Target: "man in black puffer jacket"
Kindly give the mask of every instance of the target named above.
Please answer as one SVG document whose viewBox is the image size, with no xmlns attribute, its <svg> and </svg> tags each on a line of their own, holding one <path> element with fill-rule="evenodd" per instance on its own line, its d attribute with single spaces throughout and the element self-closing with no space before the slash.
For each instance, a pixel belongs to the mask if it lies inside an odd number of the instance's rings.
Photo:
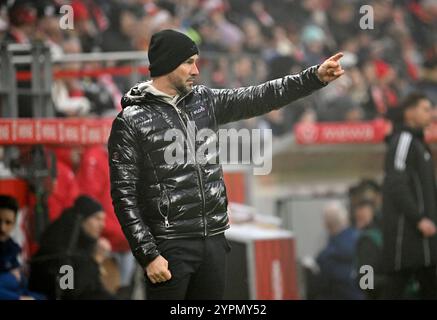
<svg viewBox="0 0 437 320">
<path fill-rule="evenodd" d="M 431 103 L 423 94 L 413 93 L 406 97 L 399 109 L 402 125 L 396 126 L 393 134 L 387 138 L 388 145 L 385 163 L 385 176 L 383 188 L 383 259 L 387 273 L 387 279 L 383 293 L 384 298 L 389 299 L 405 298 L 406 290 L 413 280 L 419 282 L 420 288 L 420 297 L 426 299 L 437 298 L 437 278 L 436 274 L 437 254 L 437 238 L 436 234 L 437 214 L 437 192 L 431 150 L 424 140 L 424 129 L 432 122 Z"/>
<path fill-rule="evenodd" d="M 197 68 L 198 50 L 194 42 L 184 34 L 171 30 L 164 30 L 152 35 L 148 53 L 152 80 L 136 85 L 122 99 L 123 110 L 114 120 L 108 144 L 111 180 L 111 192 L 115 211 L 135 257 L 146 272 L 146 294 L 149 299 L 221 299 L 224 291 L 226 254 L 230 249 L 223 232 L 229 227 L 226 192 L 221 165 L 213 161 L 205 163 L 196 160 L 172 163 L 166 162 L 166 155 L 173 142 L 164 137 L 172 129 L 178 129 L 189 137 L 189 128 L 194 122 L 195 130 L 209 129 L 217 132 L 219 125 L 264 114 L 310 94 L 344 74 L 338 61 L 342 56 L 340 52 L 320 65 L 311 67 L 298 74 L 267 82 L 258 86 L 244 88 L 216 90 L 199 85 L 193 86 L 195 78 L 199 73 Z M 209 142 L 189 141 L 180 147 L 193 154 Z M 217 158 L 218 151 L 214 152 L 210 158 Z"/>
</svg>

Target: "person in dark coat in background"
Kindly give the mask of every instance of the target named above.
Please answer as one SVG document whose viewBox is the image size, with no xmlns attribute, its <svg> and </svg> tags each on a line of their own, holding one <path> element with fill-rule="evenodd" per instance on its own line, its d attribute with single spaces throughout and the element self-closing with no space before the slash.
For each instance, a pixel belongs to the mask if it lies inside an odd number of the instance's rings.
<svg viewBox="0 0 437 320">
<path fill-rule="evenodd" d="M 57 221 L 48 227 L 42 235 L 39 252 L 32 258 L 29 284 L 31 289 L 43 292 L 51 299 L 113 299 L 112 295 L 105 289 L 101 281 L 100 269 L 96 257 L 97 242 L 103 230 L 105 214 L 101 205 L 90 197 L 82 195 L 75 200 L 74 206 L 65 210 Z M 61 289 L 59 281 L 61 275 L 60 267 L 64 265 L 70 265 L 74 272 L 74 289 Z"/>
<path fill-rule="evenodd" d="M 93 146 L 84 149 L 81 158 L 80 165 L 77 171 L 77 180 L 81 189 L 81 193 L 90 196 L 98 201 L 102 206 L 106 214 L 105 225 L 102 236 L 109 240 L 112 248 L 112 255 L 117 261 L 120 272 L 120 284 L 124 291 L 130 292 L 131 284 L 136 265 L 135 260 L 131 252 L 127 241 L 122 231 L 115 214 L 110 193 L 109 165 L 107 150 L 102 146 Z"/>
<path fill-rule="evenodd" d="M 432 110 L 431 103 L 427 97 L 419 93 L 412 93 L 407 96 L 398 109 L 401 123 L 395 123 L 394 133 L 387 138 L 387 151 L 385 161 L 385 177 L 383 187 L 383 250 L 385 269 L 387 273 L 387 282 L 385 286 L 383 297 L 387 299 L 399 299 L 405 297 L 405 290 L 412 279 L 418 280 L 420 286 L 419 293 L 420 298 L 427 299 L 437 299 L 437 279 L 436 275 L 437 249 L 436 225 L 437 221 L 437 191 L 435 183 L 434 166 L 430 149 L 424 139 L 424 130 L 432 121 Z"/>
</svg>

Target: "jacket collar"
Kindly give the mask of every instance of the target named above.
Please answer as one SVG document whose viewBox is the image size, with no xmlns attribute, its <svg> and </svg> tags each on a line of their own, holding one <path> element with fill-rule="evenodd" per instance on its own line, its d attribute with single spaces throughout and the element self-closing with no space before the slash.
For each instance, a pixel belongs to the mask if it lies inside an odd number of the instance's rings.
<svg viewBox="0 0 437 320">
<path fill-rule="evenodd" d="M 399 131 L 406 131 L 410 133 L 415 137 L 421 140 L 424 140 L 424 130 L 422 129 L 414 128 L 404 125 L 402 125 L 399 129 Z"/>
<path fill-rule="evenodd" d="M 148 81 L 139 83 L 132 88 L 123 96 L 122 101 L 122 107 L 124 108 L 128 106 L 138 104 L 144 102 L 148 100 L 163 101 L 171 105 L 175 106 L 180 102 L 185 99 L 193 93 L 193 89 L 184 95 L 183 96 L 177 95 L 173 97 L 157 89 L 152 85 L 152 81 Z"/>
</svg>

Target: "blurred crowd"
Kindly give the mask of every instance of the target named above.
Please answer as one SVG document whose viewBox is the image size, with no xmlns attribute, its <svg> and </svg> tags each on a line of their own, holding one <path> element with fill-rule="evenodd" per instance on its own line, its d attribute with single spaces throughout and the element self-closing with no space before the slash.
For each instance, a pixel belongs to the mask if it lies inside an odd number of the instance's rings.
<svg viewBox="0 0 437 320">
<path fill-rule="evenodd" d="M 240 123 L 244 127 L 265 127 L 273 129 L 273 135 L 281 135 L 291 131 L 296 122 L 369 120 L 385 116 L 392 108 L 396 108 L 400 99 L 412 90 L 423 90 L 435 104 L 437 100 L 437 2 L 433 0 L 302 0 L 256 0 L 252 1 L 230 0 L 49 0 L 30 1 L 26 0 L 2 1 L 0 16 L 0 39 L 21 43 L 39 39 L 49 45 L 53 55 L 58 57 L 65 53 L 126 51 L 147 51 L 151 34 L 161 29 L 172 28 L 186 32 L 201 48 L 200 83 L 219 88 L 245 86 L 297 72 L 308 66 L 319 63 L 339 50 L 345 53 L 342 64 L 347 73 L 342 78 L 314 95 L 283 109 Z M 56 79 L 52 92 L 54 104 L 59 116 L 113 115 L 118 109 L 120 97 L 132 84 L 125 77 L 102 75 L 97 77 Z M 74 11 L 74 29 L 62 30 L 59 23 L 65 13 L 59 13 L 62 4 L 70 4 Z M 56 67 L 79 70 L 102 67 L 102 62 L 61 64 Z M 21 116 L 31 116 L 30 110 L 21 110 Z"/>
<path fill-rule="evenodd" d="M 6 193 L 16 199 L 7 199 L 6 195 L 0 195 L 0 272 L 5 271 L 6 282 L 0 277 L 0 299 L 10 299 L 27 296 L 27 282 L 32 292 L 42 293 L 46 299 L 102 299 L 129 298 L 133 295 L 134 276 L 137 265 L 115 215 L 110 194 L 108 156 L 105 146 L 75 147 L 63 147 L 21 146 L 19 158 L 9 161 L 0 157 L 0 163 L 9 162 L 3 169 L 10 168 L 9 180 L 20 179 L 26 182 L 27 187 L 21 191 L 15 184 L 16 190 L 10 190 Z M 75 290 L 59 290 L 60 267 L 64 265 L 72 265 L 77 280 Z M 23 275 L 31 276 L 28 282 L 14 281 L 9 272 L 15 270 Z M 19 236 L 24 251 L 12 240 L 12 230 Z M 17 223 L 18 207 L 26 208 L 21 219 L 22 223 Z M 22 267 L 17 262 L 10 263 L 10 259 L 17 260 L 17 256 L 21 257 Z M 26 290 L 18 294 L 17 289 Z M 4 212 L 8 209 L 16 213 Z M 0 176 L 7 174 L 4 170 Z"/>
<path fill-rule="evenodd" d="M 121 298 L 116 281 L 108 278 L 108 273 L 113 273 L 109 258 L 111 254 L 111 243 L 101 235 L 105 228 L 105 212 L 101 204 L 89 196 L 83 195 L 76 197 L 73 204 L 65 209 L 59 217 L 44 230 L 38 244 L 38 249 L 29 261 L 22 261 L 22 248 L 11 235 L 16 228 L 19 214 L 19 203 L 14 197 L 7 195 L 0 195 L 0 300 L 35 300 L 58 299 L 68 300 L 75 299 L 112 299 Z"/>
</svg>

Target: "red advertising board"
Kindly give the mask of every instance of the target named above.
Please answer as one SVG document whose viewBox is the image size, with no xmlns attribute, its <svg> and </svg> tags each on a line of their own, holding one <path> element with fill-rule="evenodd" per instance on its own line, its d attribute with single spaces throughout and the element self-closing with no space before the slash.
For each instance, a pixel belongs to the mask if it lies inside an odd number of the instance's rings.
<svg viewBox="0 0 437 320">
<path fill-rule="evenodd" d="M 352 123 L 340 123 L 309 123 L 297 124 L 295 127 L 295 135 L 297 143 L 306 145 L 321 144 L 370 143 L 378 143 L 382 141 L 390 128 L 389 124 L 383 120 L 374 120 L 376 121 Z"/>
<path fill-rule="evenodd" d="M 294 129 L 295 136 L 297 144 L 308 145 L 333 144 L 354 144 L 365 143 L 369 144 L 376 143 L 381 143 L 392 128 L 390 123 L 382 119 L 365 122 L 337 122 L 315 123 L 307 123 L 297 124 Z M 428 143 L 433 143 L 437 142 L 437 123 L 434 123 L 425 130 L 425 137 Z"/>
<path fill-rule="evenodd" d="M 232 224 L 230 229 L 226 231 L 226 236 L 231 243 L 232 249 L 229 259 L 229 270 L 231 282 L 227 284 L 227 291 L 226 298 L 231 299 L 274 300 L 282 300 L 299 299 L 297 278 L 296 259 L 295 240 L 292 232 L 286 230 L 273 228 L 267 228 L 251 223 L 243 224 Z M 236 270 L 239 270 L 239 274 L 235 275 Z"/>
<path fill-rule="evenodd" d="M 40 119 L 0 119 L 0 145 L 39 144 L 66 144 L 75 145 L 98 144 L 105 144 L 109 136 L 113 119 L 72 119 L 42 118 Z M 337 122 L 315 123 L 300 123 L 295 126 L 294 131 L 296 142 L 303 145 L 340 144 L 381 143 L 386 135 L 390 132 L 391 127 L 390 123 L 382 119 L 372 120 L 374 121 L 360 122 Z M 426 140 L 430 143 L 437 142 L 437 122 L 426 129 Z"/>
<path fill-rule="evenodd" d="M 297 284 L 294 240 L 292 237 L 283 239 L 258 240 L 254 243 L 256 270 L 256 300 L 283 300 L 298 299 L 298 288 Z"/>
<path fill-rule="evenodd" d="M 44 144 L 58 144 L 75 145 L 102 144 L 106 143 L 109 135 L 113 119 L 57 119 L 51 118 L 47 119 L 0 119 L 0 145 Z"/>
</svg>

